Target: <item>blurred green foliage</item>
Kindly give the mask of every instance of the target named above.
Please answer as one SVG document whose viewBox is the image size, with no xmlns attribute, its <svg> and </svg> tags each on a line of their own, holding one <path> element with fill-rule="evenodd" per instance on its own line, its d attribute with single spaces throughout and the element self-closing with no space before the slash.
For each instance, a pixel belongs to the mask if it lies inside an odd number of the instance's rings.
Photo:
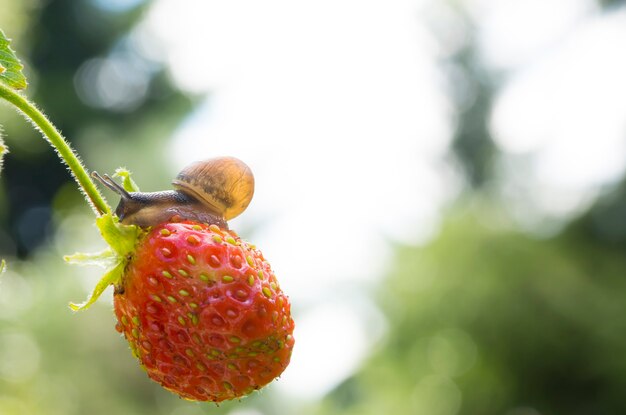
<svg viewBox="0 0 626 415">
<path fill-rule="evenodd" d="M 471 208 L 449 217 L 437 239 L 425 247 L 399 247 L 396 261 L 396 267 L 376 293 L 388 318 L 389 330 L 387 338 L 361 370 L 330 395 L 317 414 L 377 414 L 381 413 L 442 415 L 497 414 L 607 414 L 626 413 L 623 391 L 626 386 L 626 303 L 623 296 L 626 291 L 626 258 L 621 249 L 608 249 L 570 231 L 551 239 L 536 239 L 494 219 L 500 217 L 493 209 Z"/>
<path fill-rule="evenodd" d="M 599 0 L 600 5 L 605 8 L 607 9 L 614 8 L 624 5 L 626 2 L 623 0 Z"/>
<path fill-rule="evenodd" d="M 471 39 L 456 53 L 450 57 L 448 64 L 455 68 L 458 72 L 457 76 L 462 85 L 455 85 L 452 92 L 455 102 L 458 118 L 455 132 L 451 146 L 451 150 L 458 162 L 466 182 L 472 189 L 477 190 L 489 185 L 494 175 L 494 166 L 498 151 L 491 137 L 488 126 L 488 121 L 495 88 L 496 81 L 482 64 L 475 39 Z M 468 34 L 473 37 L 473 31 Z"/>
</svg>

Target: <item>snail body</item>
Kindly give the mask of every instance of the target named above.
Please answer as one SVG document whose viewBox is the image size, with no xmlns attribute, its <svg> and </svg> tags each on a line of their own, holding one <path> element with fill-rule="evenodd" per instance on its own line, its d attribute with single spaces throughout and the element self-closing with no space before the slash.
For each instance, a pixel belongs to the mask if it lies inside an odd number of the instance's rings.
<svg viewBox="0 0 626 415">
<path fill-rule="evenodd" d="M 227 221 L 237 216 L 245 210 L 251 201 L 254 191 L 254 178 L 250 169 L 244 162 L 232 157 L 219 157 L 193 163 L 182 170 L 173 182 L 174 190 L 151 192 L 128 192 L 107 175 L 103 177 L 94 172 L 93 176 L 107 187 L 122 196 L 115 212 L 121 223 L 135 225 L 146 228 L 175 218 L 213 224 L 227 229 Z"/>
</svg>

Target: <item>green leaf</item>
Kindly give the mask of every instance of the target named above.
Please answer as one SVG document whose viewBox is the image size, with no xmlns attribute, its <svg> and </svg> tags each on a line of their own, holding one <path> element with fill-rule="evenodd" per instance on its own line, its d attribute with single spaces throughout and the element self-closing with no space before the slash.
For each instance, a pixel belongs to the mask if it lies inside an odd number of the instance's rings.
<svg viewBox="0 0 626 415">
<path fill-rule="evenodd" d="M 15 90 L 25 89 L 27 86 L 26 78 L 22 72 L 23 66 L 13 51 L 10 47 L 10 41 L 6 37 L 3 31 L 0 28 L 0 80 Z"/>
</svg>

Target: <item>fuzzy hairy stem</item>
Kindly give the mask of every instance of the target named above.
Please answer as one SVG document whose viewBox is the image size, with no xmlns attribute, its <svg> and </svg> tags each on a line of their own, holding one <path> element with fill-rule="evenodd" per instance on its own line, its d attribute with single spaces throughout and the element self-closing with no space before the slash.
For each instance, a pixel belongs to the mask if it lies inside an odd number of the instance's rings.
<svg viewBox="0 0 626 415">
<path fill-rule="evenodd" d="M 100 216 L 111 212 L 111 209 L 95 185 L 85 168 L 76 154 L 61 134 L 42 112 L 32 103 L 20 94 L 9 87 L 0 81 L 0 97 L 12 104 L 36 127 L 57 152 L 62 161 L 66 163 L 69 168 L 81 191 L 96 214 Z"/>
</svg>

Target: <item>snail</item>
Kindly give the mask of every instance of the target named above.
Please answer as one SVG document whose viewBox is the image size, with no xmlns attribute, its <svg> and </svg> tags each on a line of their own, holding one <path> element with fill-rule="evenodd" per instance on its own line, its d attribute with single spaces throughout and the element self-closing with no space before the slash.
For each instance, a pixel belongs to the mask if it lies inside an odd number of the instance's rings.
<svg viewBox="0 0 626 415">
<path fill-rule="evenodd" d="M 185 220 L 190 220 L 212 224 L 227 228 L 226 221 L 236 217 L 246 209 L 252 199 L 254 191 L 254 177 L 249 167 L 238 159 L 231 157 L 219 157 L 193 163 L 183 169 L 173 181 L 174 190 L 151 192 L 129 192 L 107 175 L 102 176 L 93 171 L 92 176 L 108 188 L 122 197 L 115 211 L 121 223 L 147 227 L 170 220 L 175 217 Z"/>
</svg>

